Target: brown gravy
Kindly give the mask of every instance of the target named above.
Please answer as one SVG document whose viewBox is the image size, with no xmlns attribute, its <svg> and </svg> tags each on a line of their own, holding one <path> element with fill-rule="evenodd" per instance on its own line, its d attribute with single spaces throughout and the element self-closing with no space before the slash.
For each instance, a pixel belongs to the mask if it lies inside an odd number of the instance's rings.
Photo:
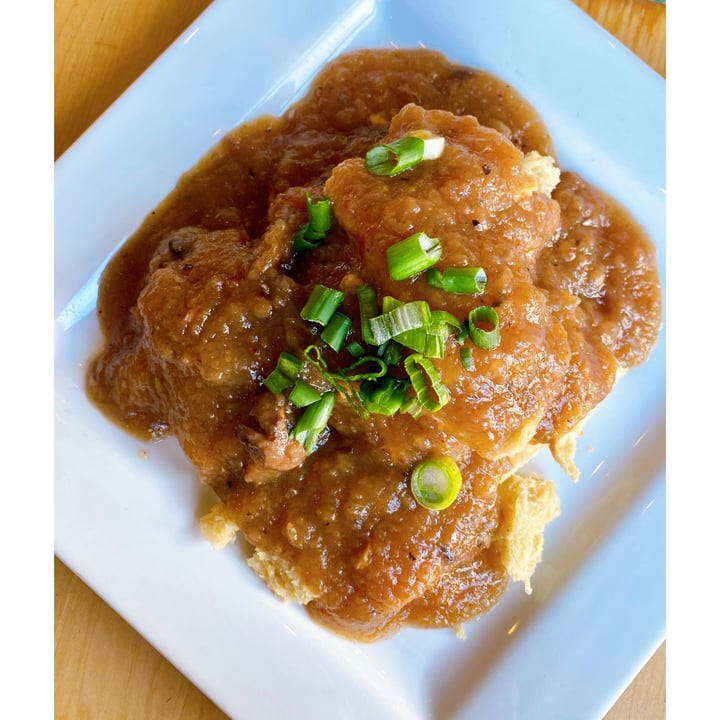
<svg viewBox="0 0 720 720">
<path fill-rule="evenodd" d="M 536 112 L 504 82 L 482 71 L 454 65 L 434 51 L 368 50 L 341 56 L 318 76 L 307 96 L 280 118 L 261 117 L 231 131 L 189 172 L 108 265 L 101 282 L 97 309 L 107 345 L 89 368 L 88 394 L 109 417 L 140 437 L 175 435 L 202 479 L 216 491 L 251 544 L 290 563 L 315 598 L 306 606 L 311 615 L 340 633 L 363 640 L 381 638 L 407 622 L 422 626 L 455 626 L 491 608 L 503 591 L 508 579 L 492 540 L 499 519 L 498 481 L 512 469 L 512 455 L 500 450 L 524 444 L 551 444 L 573 429 L 611 390 L 618 373 L 645 360 L 655 341 L 660 320 L 660 292 L 653 245 L 619 205 L 574 174 L 564 173 L 551 198 L 539 192 L 515 203 L 518 159 L 531 150 L 551 156 L 552 142 Z M 342 311 L 358 322 L 354 290 L 365 282 L 401 300 L 424 299 L 433 307 L 462 315 L 479 302 L 497 308 L 503 339 L 496 351 L 473 351 L 475 370 L 463 372 L 456 344 L 436 364 L 454 400 L 436 414 L 361 417 L 339 401 L 320 448 L 306 457 L 286 435 L 296 411 L 262 386 L 283 349 L 298 355 L 318 338 L 298 313 L 317 282 L 347 292 Z M 483 266 L 489 279 L 482 297 L 450 296 L 417 280 L 392 282 L 384 265 L 386 246 L 418 229 L 443 238 L 444 263 Z M 373 144 L 427 127 L 450 140 L 441 159 L 394 178 L 379 178 L 365 173 L 361 159 Z M 440 450 L 453 456 L 464 473 L 461 493 L 451 507 L 438 513 L 418 506 L 407 484 L 412 465 Z M 323 245 L 311 252 L 293 253 L 291 237 L 307 218 L 305 194 L 331 197 L 335 221 Z"/>
</svg>

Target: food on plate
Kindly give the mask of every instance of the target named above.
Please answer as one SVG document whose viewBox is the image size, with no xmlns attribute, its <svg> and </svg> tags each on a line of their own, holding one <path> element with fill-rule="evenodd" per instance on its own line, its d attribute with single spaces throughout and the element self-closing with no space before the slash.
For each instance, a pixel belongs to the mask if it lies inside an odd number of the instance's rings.
<svg viewBox="0 0 720 720">
<path fill-rule="evenodd" d="M 348 52 L 331 62 L 317 76 L 305 97 L 279 117 L 259 117 L 231 131 L 184 177 L 104 269 L 97 306 L 106 345 L 88 368 L 88 394 L 109 417 L 145 439 L 173 435 L 218 501 L 200 525 L 216 548 L 244 537 L 252 548 L 249 565 L 277 596 L 303 604 L 312 617 L 340 634 L 366 642 L 384 637 L 406 625 L 454 628 L 494 606 L 511 580 L 531 591 L 531 578 L 542 553 L 544 526 L 560 513 L 555 486 L 522 467 L 544 447 L 575 480 L 574 445 L 588 414 L 607 396 L 620 376 L 647 358 L 657 337 L 661 313 L 658 271 L 652 242 L 621 206 L 575 173 L 559 170 L 548 132 L 533 108 L 507 84 L 486 72 L 454 64 L 436 51 L 385 49 Z"/>
</svg>

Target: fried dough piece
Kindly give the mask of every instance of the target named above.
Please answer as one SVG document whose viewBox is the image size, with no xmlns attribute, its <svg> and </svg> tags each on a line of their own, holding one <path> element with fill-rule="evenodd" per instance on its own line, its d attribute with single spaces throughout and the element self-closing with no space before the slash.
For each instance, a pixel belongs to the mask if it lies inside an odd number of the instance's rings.
<svg viewBox="0 0 720 720">
<path fill-rule="evenodd" d="M 543 535 L 545 526 L 560 514 L 560 503 L 553 483 L 533 474 L 524 476 L 515 474 L 500 484 L 498 491 L 500 506 L 500 517 L 497 531 L 493 541 L 499 550 L 503 564 L 512 579 L 523 583 L 527 594 L 532 594 L 531 578 L 542 557 L 544 540 Z"/>
</svg>

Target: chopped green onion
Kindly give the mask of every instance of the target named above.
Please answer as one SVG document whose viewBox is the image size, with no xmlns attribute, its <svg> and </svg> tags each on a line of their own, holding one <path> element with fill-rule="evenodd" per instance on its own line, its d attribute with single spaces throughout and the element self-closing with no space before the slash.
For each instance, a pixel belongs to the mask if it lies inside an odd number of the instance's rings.
<svg viewBox="0 0 720 720">
<path fill-rule="evenodd" d="M 361 357 L 366 354 L 366 351 L 362 344 L 357 341 L 353 341 L 347 345 L 346 349 L 351 356 L 356 358 Z"/>
<path fill-rule="evenodd" d="M 423 354 L 429 358 L 443 358 L 448 335 L 446 332 L 440 333 L 432 332 L 429 330 L 425 332 L 425 340 Z"/>
<path fill-rule="evenodd" d="M 409 278 L 429 268 L 437 262 L 442 256 L 442 247 L 439 239 L 430 237 L 422 230 L 389 247 L 386 252 L 388 267 L 390 275 L 393 280 L 401 280 Z"/>
<path fill-rule="evenodd" d="M 415 166 L 423 160 L 425 141 L 419 137 L 407 136 L 392 142 L 375 146 L 366 153 L 365 162 L 366 169 L 374 175 L 393 176 Z"/>
<path fill-rule="evenodd" d="M 382 356 L 385 352 L 387 346 L 391 343 L 395 343 L 395 348 L 392 352 L 397 356 L 397 360 L 399 363 L 401 352 L 399 345 L 406 347 L 418 352 L 423 353 L 426 346 L 427 327 L 432 321 L 432 313 L 427 317 L 424 309 L 422 309 L 423 322 L 417 327 L 402 331 L 394 335 L 392 339 L 388 340 L 379 347 L 378 354 Z M 405 303 L 391 296 L 384 296 L 382 302 L 383 314 L 386 315 L 401 308 Z"/>
<path fill-rule="evenodd" d="M 313 202 L 307 193 L 306 202 L 310 225 L 314 233 L 320 233 L 325 234 L 329 231 L 332 222 L 331 207 L 331 201 L 326 198 Z"/>
<path fill-rule="evenodd" d="M 319 246 L 324 240 L 332 222 L 331 207 L 331 200 L 324 198 L 317 201 L 312 201 L 310 195 L 306 193 L 306 203 L 309 220 L 300 227 L 293 239 L 293 247 L 295 251 L 313 249 Z"/>
<path fill-rule="evenodd" d="M 344 295 L 341 291 L 329 288 L 318 283 L 314 288 L 307 302 L 301 311 L 301 316 L 304 320 L 317 323 L 321 325 L 326 326 L 341 303 L 344 299 Z"/>
<path fill-rule="evenodd" d="M 398 365 L 402 357 L 402 346 L 395 340 L 389 340 L 378 348 L 377 355 L 382 358 L 388 367 L 390 367 Z"/>
<path fill-rule="evenodd" d="M 459 332 L 456 338 L 458 344 L 463 345 L 467 339 L 469 332 L 469 324 L 466 319 L 462 324 Z"/>
<path fill-rule="evenodd" d="M 321 333 L 320 336 L 325 342 L 337 352 L 341 351 L 351 327 L 352 323 L 351 319 L 343 313 L 336 311 L 332 316 L 327 325 Z"/>
<path fill-rule="evenodd" d="M 431 312 L 429 323 L 423 327 L 402 333 L 394 338 L 396 342 L 428 357 L 435 358 L 444 358 L 445 348 L 451 329 L 460 330 L 461 324 L 451 313 L 441 310 Z"/>
<path fill-rule="evenodd" d="M 409 133 L 409 136 L 422 138 L 424 142 L 422 161 L 438 159 L 443 154 L 445 143 L 445 138 L 434 134 L 426 130 L 420 130 Z"/>
<path fill-rule="evenodd" d="M 275 368 L 267 377 L 264 382 L 264 385 L 273 393 L 278 394 L 287 388 L 292 386 L 294 381 L 284 375 Z"/>
<path fill-rule="evenodd" d="M 394 415 L 403 405 L 406 392 L 410 384 L 408 380 L 385 376 L 375 381 L 366 379 L 360 386 L 360 399 L 369 412 L 390 416 Z"/>
<path fill-rule="evenodd" d="M 440 409 L 450 401 L 450 393 L 441 380 L 439 372 L 430 359 L 421 354 L 417 353 L 407 357 L 404 362 L 405 369 L 422 408 L 434 412 Z"/>
<path fill-rule="evenodd" d="M 296 378 L 302 370 L 303 362 L 300 358 L 290 353 L 284 351 L 280 353 L 277 363 L 277 369 L 289 378 Z"/>
<path fill-rule="evenodd" d="M 414 301 L 400 304 L 392 310 L 369 319 L 369 327 L 376 344 L 381 344 L 407 331 L 427 326 L 430 322 L 431 316 L 428 304 L 424 301 Z"/>
<path fill-rule="evenodd" d="M 425 273 L 426 280 L 429 286 L 439 289 L 443 290 L 442 278 L 443 276 L 441 271 L 435 268 L 430 268 Z"/>
<path fill-rule="evenodd" d="M 383 314 L 390 312 L 401 306 L 404 302 L 389 295 L 385 295 L 382 299 L 381 305 Z"/>
<path fill-rule="evenodd" d="M 468 347 L 461 347 L 460 350 L 460 358 L 463 369 L 470 372 L 475 370 L 474 357 L 473 359 L 472 348 Z"/>
<path fill-rule="evenodd" d="M 444 151 L 445 139 L 426 130 L 418 130 L 410 133 L 404 137 L 389 143 L 376 146 L 367 152 L 365 162 L 366 168 L 371 174 L 393 176 L 413 167 L 426 160 L 433 160 L 439 158 Z"/>
<path fill-rule="evenodd" d="M 320 400 L 321 395 L 318 390 L 302 379 L 298 379 L 288 396 L 288 400 L 296 406 L 302 408 Z"/>
<path fill-rule="evenodd" d="M 316 345 L 310 345 L 304 349 L 304 356 L 312 366 L 313 365 L 326 382 L 328 382 L 336 391 L 344 396 L 350 406 L 361 418 L 366 419 L 369 415 L 358 398 L 358 392 L 347 377 L 343 374 L 330 371 L 323 357 L 321 348 Z"/>
<path fill-rule="evenodd" d="M 487 281 L 487 277 L 485 271 L 479 267 L 459 267 L 457 268 L 448 268 L 441 272 L 435 268 L 431 269 L 426 272 L 426 280 L 430 286 L 441 289 L 447 292 L 454 293 L 476 294 L 484 291 Z"/>
<path fill-rule="evenodd" d="M 446 291 L 454 293 L 483 293 L 487 282 L 487 276 L 483 268 L 479 267 L 472 267 L 452 268 L 446 269 L 443 273 L 443 284 Z"/>
<path fill-rule="evenodd" d="M 380 357 L 373 355 L 367 355 L 359 358 L 346 368 L 342 369 L 340 373 L 343 377 L 350 381 L 356 381 L 368 379 L 374 379 L 379 378 L 385 375 L 387 371 L 387 365 Z M 352 372 L 363 365 L 376 363 L 380 369 L 375 371 L 360 373 Z"/>
<path fill-rule="evenodd" d="M 295 356 L 289 353 L 283 351 L 278 358 L 275 369 L 271 372 L 265 380 L 264 384 L 272 393 L 279 393 L 292 386 L 298 377 L 303 367 L 303 362 Z"/>
<path fill-rule="evenodd" d="M 443 510 L 450 506 L 458 496 L 462 485 L 462 475 L 456 463 L 448 455 L 423 461 L 414 467 L 411 477 L 411 490 L 417 502 L 422 506 L 431 510 Z"/>
<path fill-rule="evenodd" d="M 320 246 L 325 238 L 325 234 L 314 234 L 311 229 L 310 223 L 306 221 L 298 230 L 293 237 L 293 250 L 298 251 L 311 250 Z"/>
<path fill-rule="evenodd" d="M 301 443 L 308 454 L 312 453 L 316 448 L 319 436 L 326 428 L 335 403 L 336 395 L 335 391 L 329 391 L 322 394 L 319 400 L 309 405 L 291 432 L 291 437 Z"/>
<path fill-rule="evenodd" d="M 377 315 L 377 299 L 376 292 L 373 286 L 369 285 L 363 285 L 356 290 L 359 306 L 362 342 L 374 345 L 382 344 L 375 341 L 374 337 L 370 328 L 370 319 Z"/>
<path fill-rule="evenodd" d="M 402 346 L 418 353 L 425 354 L 428 343 L 428 331 L 427 327 L 422 327 L 410 330 L 394 336 L 394 340 Z"/>
<path fill-rule="evenodd" d="M 468 318 L 468 332 L 471 340 L 478 347 L 485 350 L 491 350 L 497 347 L 500 341 L 499 320 L 498 316 L 494 308 L 487 306 L 479 306 L 471 311 Z M 488 331 L 478 327 L 479 322 L 491 326 Z"/>
<path fill-rule="evenodd" d="M 461 331 L 461 322 L 450 312 L 443 310 L 436 310 L 431 313 L 432 326 L 439 325 L 445 325 L 448 329 L 452 328 L 458 331 Z"/>
<path fill-rule="evenodd" d="M 322 355 L 322 351 L 320 347 L 316 345 L 309 345 L 304 349 L 303 353 L 306 359 L 321 372 L 327 371 L 327 365 Z"/>
<path fill-rule="evenodd" d="M 400 408 L 400 413 L 409 414 L 416 419 L 421 415 L 424 409 L 416 396 L 410 396 Z"/>
</svg>

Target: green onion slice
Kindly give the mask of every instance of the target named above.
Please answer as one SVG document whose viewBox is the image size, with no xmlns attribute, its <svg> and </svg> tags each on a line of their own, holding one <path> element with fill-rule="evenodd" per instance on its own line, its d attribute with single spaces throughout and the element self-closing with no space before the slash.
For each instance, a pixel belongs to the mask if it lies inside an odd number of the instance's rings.
<svg viewBox="0 0 720 720">
<path fill-rule="evenodd" d="M 335 403 L 336 395 L 335 391 L 329 391 L 322 394 L 319 400 L 307 406 L 303 414 L 291 432 L 291 437 L 301 443 L 308 454 L 312 453 L 316 448 L 320 436 L 327 426 Z"/>
<path fill-rule="evenodd" d="M 461 347 L 460 350 L 460 358 L 461 364 L 464 370 L 471 372 L 475 370 L 474 360 L 471 347 Z"/>
<path fill-rule="evenodd" d="M 300 358 L 288 352 L 284 351 L 280 353 L 277 363 L 277 369 L 289 378 L 297 378 L 302 369 L 304 363 Z"/>
<path fill-rule="evenodd" d="M 321 393 L 303 379 L 299 378 L 296 382 L 288 396 L 288 400 L 297 407 L 302 408 L 307 406 L 321 399 Z"/>
<path fill-rule="evenodd" d="M 306 221 L 298 230 L 293 237 L 293 250 L 298 251 L 311 250 L 316 248 L 321 245 L 325 238 L 325 234 L 314 234 L 311 229 L 310 223 Z"/>
<path fill-rule="evenodd" d="M 351 356 L 357 358 L 361 357 L 367 354 L 366 350 L 361 343 L 357 341 L 353 341 L 347 345 L 346 349 Z"/>
<path fill-rule="evenodd" d="M 428 331 L 425 333 L 423 354 L 429 358 L 443 358 L 444 356 L 446 343 L 448 335 L 444 332 L 438 333 Z"/>
<path fill-rule="evenodd" d="M 427 327 L 420 327 L 420 328 L 409 330 L 395 336 L 393 340 L 400 345 L 417 353 L 423 354 L 427 355 L 428 346 L 432 343 L 428 340 L 429 333 Z"/>
<path fill-rule="evenodd" d="M 325 198 L 315 201 L 311 199 L 310 195 L 306 193 L 306 203 L 309 220 L 299 228 L 293 239 L 293 246 L 294 250 L 307 250 L 316 248 L 323 242 L 332 223 L 331 202 L 329 199 Z"/>
<path fill-rule="evenodd" d="M 462 324 L 459 332 L 456 338 L 458 344 L 463 345 L 467 339 L 469 332 L 469 324 L 466 319 Z"/>
<path fill-rule="evenodd" d="M 368 412 L 391 416 L 400 410 L 404 403 L 406 393 L 410 385 L 409 380 L 396 378 L 389 376 L 385 376 L 377 380 L 364 380 L 360 388 L 360 398 Z"/>
<path fill-rule="evenodd" d="M 376 146 L 367 152 L 365 162 L 366 168 L 371 174 L 393 176 L 413 167 L 426 160 L 433 160 L 439 158 L 444 151 L 445 139 L 426 130 L 417 130 L 404 137 L 389 143 Z"/>
<path fill-rule="evenodd" d="M 370 173 L 375 175 L 390 176 L 396 175 L 419 164 L 423 159 L 425 141 L 420 137 L 406 136 L 390 143 L 379 145 L 372 148 L 366 153 L 365 166 Z"/>
<path fill-rule="evenodd" d="M 432 324 L 433 326 L 438 325 L 444 325 L 448 330 L 451 328 L 460 332 L 462 323 L 450 312 L 443 310 L 436 310 L 431 312 Z"/>
<path fill-rule="evenodd" d="M 337 352 L 340 352 L 351 328 L 352 322 L 348 316 L 336 310 L 330 319 L 327 325 L 321 333 L 319 337 Z"/>
<path fill-rule="evenodd" d="M 264 384 L 272 393 L 279 394 L 289 387 L 293 386 L 293 379 L 287 377 L 276 369 L 274 369 L 267 377 L 264 382 Z"/>
<path fill-rule="evenodd" d="M 415 466 L 411 476 L 411 490 L 417 502 L 422 506 L 431 510 L 443 510 L 450 506 L 458 496 L 462 485 L 462 474 L 456 463 L 449 456 L 442 456 L 437 458 L 428 459 Z"/>
<path fill-rule="evenodd" d="M 429 268 L 425 274 L 426 280 L 429 286 L 439 289 L 443 290 L 444 289 L 442 281 L 443 275 L 441 271 L 435 268 Z"/>
<path fill-rule="evenodd" d="M 417 400 L 423 409 L 436 412 L 450 401 L 450 392 L 441 380 L 440 373 L 430 359 L 419 353 L 415 353 L 407 357 L 404 362 L 404 366 L 413 388 L 416 394 Z"/>
<path fill-rule="evenodd" d="M 320 371 L 321 373 L 327 371 L 327 364 L 322 355 L 322 351 L 320 347 L 316 345 L 310 345 L 305 348 L 303 353 L 306 359 Z"/>
<path fill-rule="evenodd" d="M 344 298 L 344 294 L 340 291 L 319 284 L 314 287 L 308 300 L 301 311 L 301 316 L 304 320 L 317 323 L 323 326 L 326 326 L 339 306 L 342 302 Z"/>
<path fill-rule="evenodd" d="M 401 280 L 409 278 L 429 268 L 437 262 L 442 256 L 442 246 L 439 239 L 429 237 L 424 231 L 420 231 L 394 244 L 387 249 L 386 254 L 389 272 L 392 280 Z"/>
<path fill-rule="evenodd" d="M 400 300 L 389 295 L 387 295 L 382 298 L 382 313 L 385 314 L 390 312 L 394 310 L 403 305 L 403 301 Z"/>
<path fill-rule="evenodd" d="M 367 344 L 377 345 L 382 344 L 375 341 L 375 339 L 370 328 L 370 319 L 377 315 L 378 309 L 376 292 L 373 286 L 369 285 L 363 285 L 358 288 L 356 292 L 359 306 L 361 331 L 362 340 Z"/>
<path fill-rule="evenodd" d="M 444 151 L 445 141 L 444 137 L 436 135 L 428 130 L 420 130 L 409 133 L 409 136 L 422 138 L 424 142 L 423 153 L 423 161 L 438 159 Z"/>
<path fill-rule="evenodd" d="M 480 267 L 460 267 L 454 268 L 450 267 L 442 271 L 432 268 L 426 272 L 426 280 L 430 286 L 452 293 L 474 294 L 481 293 L 485 290 L 487 279 L 485 271 Z"/>
<path fill-rule="evenodd" d="M 400 412 L 403 413 L 410 414 L 413 418 L 417 419 L 422 413 L 424 409 L 420 402 L 418 400 L 417 396 L 410 396 L 400 408 Z"/>
<path fill-rule="evenodd" d="M 451 332 L 455 331 L 460 332 L 461 324 L 451 313 L 443 310 L 438 310 L 430 312 L 430 321 L 426 326 L 404 332 L 394 338 L 396 342 L 428 357 L 435 358 L 444 358 L 446 344 Z"/>
<path fill-rule="evenodd" d="M 316 345 L 310 345 L 304 349 L 304 355 L 308 362 L 316 369 L 326 382 L 332 386 L 337 392 L 343 395 L 352 409 L 363 419 L 367 419 L 368 414 L 358 397 L 358 391 L 353 385 L 351 381 L 343 374 L 330 371 L 322 355 L 322 351 L 320 347 Z"/>
<path fill-rule="evenodd" d="M 329 231 L 332 221 L 331 206 L 331 202 L 327 197 L 313 202 L 309 194 L 306 194 L 306 204 L 311 228 L 314 233 L 325 234 Z"/>
<path fill-rule="evenodd" d="M 369 328 L 374 340 L 374 344 L 380 345 L 409 330 L 429 326 L 431 319 L 431 314 L 427 301 L 413 301 L 406 303 L 402 303 L 390 311 L 369 319 Z"/>
<path fill-rule="evenodd" d="M 494 349 L 498 346 L 500 341 L 499 318 L 494 308 L 487 306 L 479 306 L 470 312 L 468 319 L 468 330 L 469 336 L 473 343 L 478 347 L 485 350 L 490 350 Z M 489 327 L 489 329 L 484 329 L 477 326 L 481 323 Z"/>
<path fill-rule="evenodd" d="M 264 385 L 273 393 L 279 393 L 293 385 L 301 372 L 303 365 L 303 361 L 290 353 L 282 351 L 279 356 L 275 368 L 264 381 Z"/>
<path fill-rule="evenodd" d="M 349 366 L 340 371 L 341 375 L 349 381 L 357 381 L 369 379 L 375 379 L 383 377 L 387 372 L 387 364 L 379 357 L 375 355 L 366 355 L 357 359 Z M 353 372 L 362 366 L 376 364 L 379 368 L 373 371 L 359 372 Z"/>
<path fill-rule="evenodd" d="M 395 340 L 390 340 L 378 347 L 377 355 L 382 358 L 388 367 L 396 366 L 401 362 L 403 351 L 401 345 Z"/>
</svg>

